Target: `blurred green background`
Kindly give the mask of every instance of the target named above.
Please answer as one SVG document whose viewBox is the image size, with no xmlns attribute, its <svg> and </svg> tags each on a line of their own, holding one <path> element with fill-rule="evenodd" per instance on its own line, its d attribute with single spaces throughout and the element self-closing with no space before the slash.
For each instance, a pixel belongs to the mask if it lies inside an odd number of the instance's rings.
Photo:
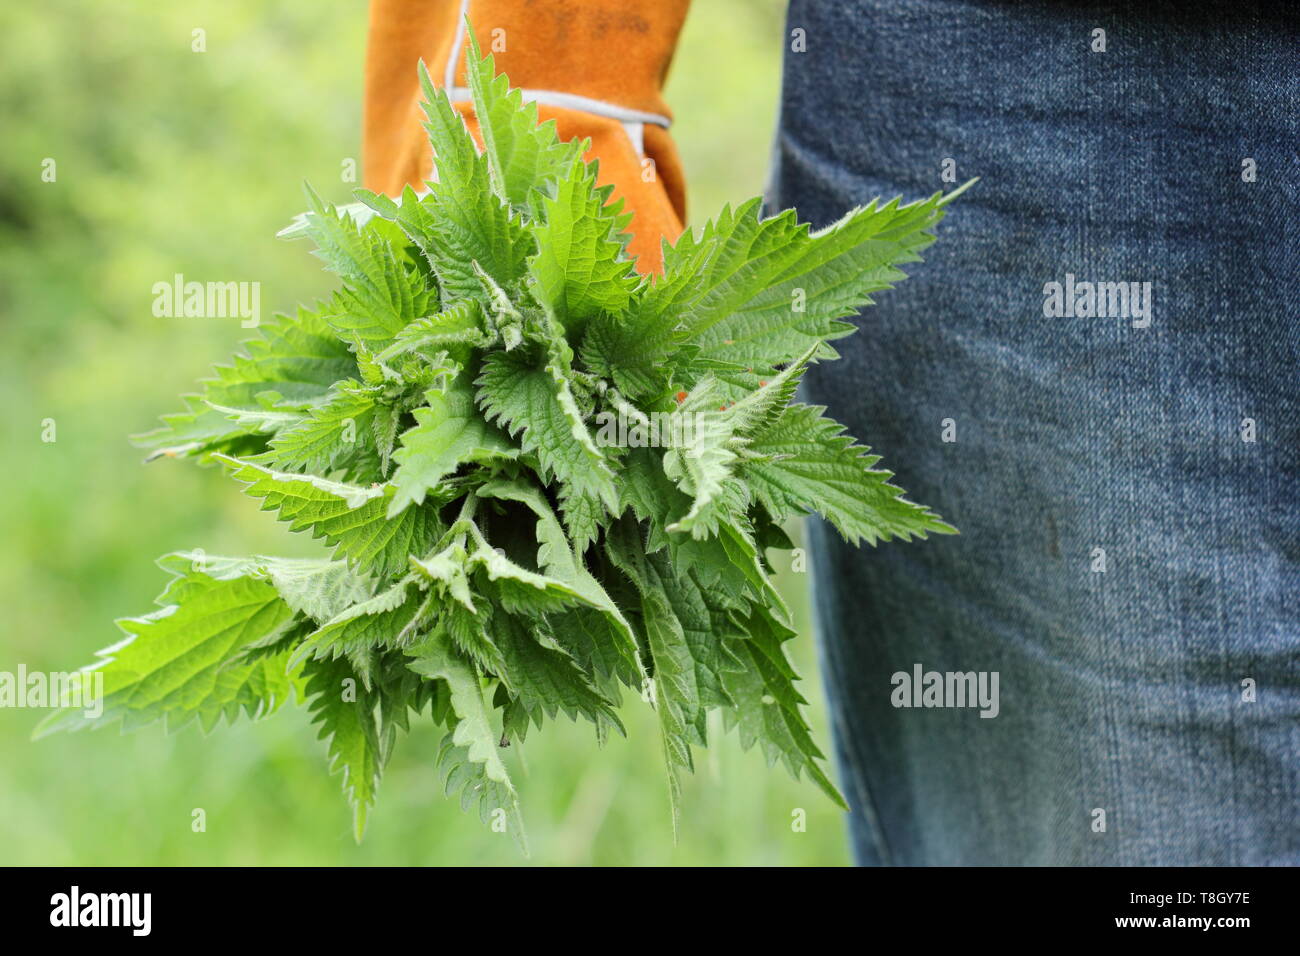
<svg viewBox="0 0 1300 956">
<path fill-rule="evenodd" d="M 0 346 L 7 361 L 0 388 L 8 492 L 0 501 L 1 670 L 71 670 L 118 637 L 113 618 L 146 612 L 165 581 L 151 560 L 163 552 L 200 546 L 210 553 L 315 554 L 316 543 L 289 534 L 217 472 L 166 461 L 146 468 L 125 435 L 142 431 L 247 333 L 233 320 L 152 317 L 152 285 L 172 278 L 261 281 L 264 315 L 322 295 L 333 286 L 305 246 L 273 238 L 301 207 L 304 178 L 333 202 L 351 201 L 343 161 L 357 158 L 366 4 L 266 4 L 245 0 L 157 3 L 54 0 L 0 7 L 6 54 L 0 66 Z M 348 809 L 302 708 L 288 706 L 269 720 L 226 726 L 206 737 L 193 727 L 167 738 L 157 726 L 124 737 L 114 729 L 28 742 L 38 711 L 0 709 L 0 864 L 465 864 L 522 862 L 507 836 L 493 833 L 441 795 L 432 764 L 437 734 L 423 727 L 402 742 L 389 766 L 364 844 L 353 844 Z M 837 864 L 847 862 L 842 817 L 816 789 L 741 751 L 734 735 L 721 737 L 686 785 L 680 842 L 672 842 L 657 734 L 647 708 L 631 699 L 625 709 L 630 735 L 598 751 L 588 727 L 554 723 L 513 756 L 534 855 L 538 864 Z M 763 191 L 779 87 L 782 3 L 777 0 L 695 0 L 668 88 L 697 223 L 722 205 Z M 781 587 L 798 613 L 802 636 L 795 649 L 818 738 L 830 749 L 801 575 L 786 574 Z M 206 810 L 207 832 L 191 832 L 191 810 Z M 807 832 L 791 831 L 795 808 L 807 810 Z M 206 53 L 190 51 L 195 28 L 206 30 Z M 56 421 L 57 442 L 40 441 L 44 419 Z M 46 159 L 56 162 L 56 181 L 41 181 Z"/>
</svg>

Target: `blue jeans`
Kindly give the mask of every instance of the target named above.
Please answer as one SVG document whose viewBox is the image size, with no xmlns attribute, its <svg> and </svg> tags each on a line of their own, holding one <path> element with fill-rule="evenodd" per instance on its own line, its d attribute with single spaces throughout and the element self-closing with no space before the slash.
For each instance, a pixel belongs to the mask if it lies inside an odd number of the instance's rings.
<svg viewBox="0 0 1300 956">
<path fill-rule="evenodd" d="M 819 522 L 809 529 L 815 600 L 839 766 L 857 860 L 870 864 L 1300 864 L 1300 332 L 1298 294 L 1300 41 L 1294 17 L 1243 3 L 1164 14 L 1061 3 L 792 0 L 787 27 L 805 30 L 806 52 L 787 51 L 772 204 L 821 226 L 874 196 L 917 198 L 977 175 L 981 182 L 953 204 L 924 263 L 859 317 L 860 332 L 836 344 L 844 360 L 814 368 L 804 392 L 881 456 L 906 490 L 960 528 L 962 535 L 855 550 Z M 910 675 L 998 673 L 1001 706 L 989 720 L 969 706 L 898 706 L 896 674 Z"/>
</svg>

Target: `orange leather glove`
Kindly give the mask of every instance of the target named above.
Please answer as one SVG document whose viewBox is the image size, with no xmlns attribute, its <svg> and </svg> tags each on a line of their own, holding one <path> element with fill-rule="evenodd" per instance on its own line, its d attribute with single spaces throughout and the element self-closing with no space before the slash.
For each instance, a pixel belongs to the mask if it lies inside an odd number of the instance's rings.
<svg viewBox="0 0 1300 956">
<path fill-rule="evenodd" d="M 394 197 L 408 184 L 420 189 L 434 166 L 422 121 L 417 65 L 422 58 L 437 86 L 448 86 L 474 137 L 480 138 L 467 95 L 464 67 L 468 38 L 464 24 L 468 15 L 481 50 L 494 53 L 496 69 L 538 103 L 539 120 L 555 119 L 561 138 L 590 137 L 592 145 L 585 158 L 599 160 L 599 183 L 614 185 L 612 201 L 622 198 L 632 215 L 629 249 L 642 273 L 662 272 L 661 239 L 676 240 L 685 218 L 685 190 L 680 160 L 667 130 L 672 118 L 660 94 L 690 0 L 479 0 L 372 0 L 366 68 L 363 159 L 365 187 Z"/>
</svg>

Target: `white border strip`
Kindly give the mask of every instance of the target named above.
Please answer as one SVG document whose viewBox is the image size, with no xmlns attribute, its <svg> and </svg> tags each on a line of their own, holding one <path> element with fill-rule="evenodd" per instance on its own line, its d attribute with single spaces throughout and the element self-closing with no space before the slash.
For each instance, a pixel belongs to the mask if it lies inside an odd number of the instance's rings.
<svg viewBox="0 0 1300 956">
<path fill-rule="evenodd" d="M 632 109 L 592 98 L 566 92 L 546 90 L 521 89 L 524 100 L 548 106 L 573 110 L 613 119 L 624 124 L 651 124 L 667 129 L 671 126 L 671 120 L 662 114 Z M 462 0 L 456 32 L 444 73 L 444 88 L 451 102 L 465 102 L 471 99 L 470 90 L 455 86 L 456 67 L 466 41 L 466 20 L 469 12 L 470 0 Z"/>
<path fill-rule="evenodd" d="M 664 115 L 629 108 L 587 97 L 559 91 L 525 89 L 520 90 L 525 101 L 532 101 L 538 104 L 584 112 L 616 120 L 622 123 L 636 123 L 656 125 L 665 128 L 670 127 L 671 121 Z M 446 87 L 451 102 L 466 102 L 472 98 L 468 88 Z"/>
</svg>

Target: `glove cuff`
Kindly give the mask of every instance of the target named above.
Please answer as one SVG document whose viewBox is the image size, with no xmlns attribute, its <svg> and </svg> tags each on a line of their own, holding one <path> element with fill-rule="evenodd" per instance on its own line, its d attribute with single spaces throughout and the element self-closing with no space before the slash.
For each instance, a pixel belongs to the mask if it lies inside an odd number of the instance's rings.
<svg viewBox="0 0 1300 956">
<path fill-rule="evenodd" d="M 465 72 L 468 40 L 465 16 L 470 18 L 480 49 L 493 54 L 496 69 L 538 104 L 541 118 L 557 118 L 562 136 L 592 135 L 594 155 L 603 157 L 601 182 L 616 182 L 636 213 L 632 253 L 641 253 L 640 268 L 657 271 L 660 237 L 676 238 L 684 215 L 684 192 L 679 162 L 666 131 L 672 118 L 661 92 L 690 0 L 655 0 L 634 4 L 626 0 L 443 0 L 437 3 L 417 3 L 410 0 L 372 0 L 366 71 L 363 162 L 366 187 L 393 196 L 409 183 L 419 188 L 433 163 L 423 131 L 416 63 L 423 58 L 436 85 L 449 87 L 450 96 L 465 111 L 469 97 Z M 653 159 L 662 181 L 642 191 L 643 160 Z M 632 154 L 627 164 L 611 145 L 619 128 L 627 134 Z M 646 191 L 647 198 L 625 194 Z"/>
</svg>

